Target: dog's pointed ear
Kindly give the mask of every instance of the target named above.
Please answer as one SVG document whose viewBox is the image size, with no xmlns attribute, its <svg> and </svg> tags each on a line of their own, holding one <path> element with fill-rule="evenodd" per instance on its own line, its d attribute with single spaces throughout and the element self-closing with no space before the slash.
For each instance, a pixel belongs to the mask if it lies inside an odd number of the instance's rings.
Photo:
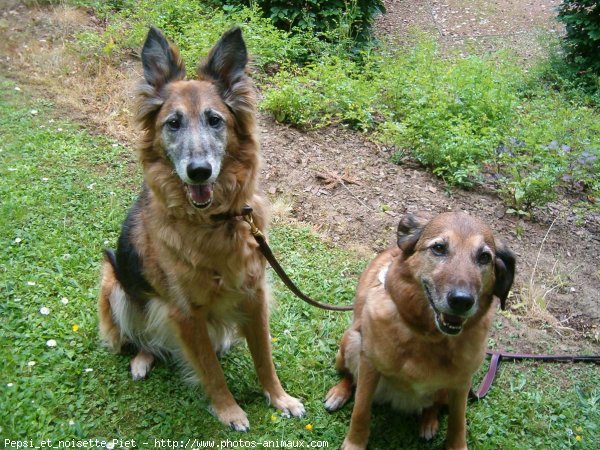
<svg viewBox="0 0 600 450">
<path fill-rule="evenodd" d="M 496 244 L 495 275 L 494 295 L 500 299 L 500 305 L 502 310 L 505 310 L 506 306 L 506 300 L 513 283 L 515 271 L 516 259 L 514 253 L 502 242 Z"/>
<path fill-rule="evenodd" d="M 421 235 L 424 226 L 428 223 L 428 219 L 423 217 L 412 214 L 407 214 L 401 218 L 397 230 L 397 246 L 403 251 L 403 255 L 407 257 L 414 253 L 415 247 Z"/>
<path fill-rule="evenodd" d="M 170 44 L 164 35 L 156 27 L 151 27 L 149 31 L 141 53 L 144 75 L 145 80 L 152 86 L 157 89 L 172 81 L 184 79 L 185 75 L 185 68 L 178 51 L 176 47 Z"/>
<path fill-rule="evenodd" d="M 206 59 L 198 68 L 198 76 L 203 79 L 207 79 L 221 83 L 224 88 L 227 88 L 234 84 L 244 73 L 245 68 L 248 62 L 248 56 L 246 47 L 240 27 L 234 27 L 222 35 L 222 36 L 209 53 Z"/>
</svg>

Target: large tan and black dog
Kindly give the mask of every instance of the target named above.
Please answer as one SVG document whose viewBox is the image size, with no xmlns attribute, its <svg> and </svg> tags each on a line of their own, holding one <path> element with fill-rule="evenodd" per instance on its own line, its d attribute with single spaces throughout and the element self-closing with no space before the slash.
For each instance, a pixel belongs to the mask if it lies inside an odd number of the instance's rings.
<svg viewBox="0 0 600 450">
<path fill-rule="evenodd" d="M 265 282 L 265 263 L 250 232 L 249 225 L 239 218 L 245 203 L 253 206 L 255 224 L 264 231 L 267 222 L 267 203 L 257 192 L 260 156 L 255 121 L 255 89 L 245 73 L 247 53 L 240 29 L 235 28 L 224 34 L 198 69 L 196 80 L 185 80 L 185 69 L 177 51 L 156 28 L 151 28 L 142 51 L 144 79 L 139 88 L 137 118 L 145 134 L 138 153 L 144 171 L 144 186 L 123 225 L 116 252 L 107 251 L 103 265 L 99 305 L 100 333 L 107 344 L 118 352 L 124 344 L 133 344 L 139 353 L 130 361 L 133 379 L 146 377 L 156 356 L 171 354 L 188 365 L 201 383 L 219 420 L 237 431 L 249 429 L 247 417 L 230 393 L 217 357 L 240 334 L 246 338 L 263 391 L 273 405 L 288 415 L 303 416 L 303 404 L 283 390 L 273 366 L 268 324 L 268 291 Z"/>
<path fill-rule="evenodd" d="M 336 367 L 345 377 L 328 392 L 325 402 L 326 409 L 333 411 L 343 406 L 351 396 L 353 385 L 356 384 L 356 397 L 349 431 L 341 448 L 348 449 L 364 449 L 368 442 L 372 401 L 386 402 L 403 411 L 421 413 L 420 436 L 429 440 L 437 433 L 439 408 L 447 404 L 449 411 L 446 445 L 447 449 L 466 449 L 466 405 L 472 377 L 484 358 L 487 336 L 494 310 L 494 296 L 498 297 L 503 308 L 513 281 L 516 260 L 510 250 L 495 240 L 491 230 L 478 220 L 463 213 L 444 213 L 429 221 L 410 215 L 403 218 L 398 228 L 398 246 L 379 255 L 362 274 L 357 290 L 353 323 L 345 333 L 337 356 Z"/>
</svg>

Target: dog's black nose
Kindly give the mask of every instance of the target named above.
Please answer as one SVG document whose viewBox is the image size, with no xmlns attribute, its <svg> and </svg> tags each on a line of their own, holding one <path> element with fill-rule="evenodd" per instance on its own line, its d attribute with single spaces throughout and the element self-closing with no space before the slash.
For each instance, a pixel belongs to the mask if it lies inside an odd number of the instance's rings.
<svg viewBox="0 0 600 450">
<path fill-rule="evenodd" d="M 187 174 L 191 181 L 196 183 L 200 183 L 205 181 L 209 179 L 212 173 L 212 168 L 209 162 L 197 162 L 191 161 L 188 165 L 186 169 Z"/>
<path fill-rule="evenodd" d="M 460 289 L 455 289 L 448 294 L 447 300 L 450 307 L 452 311 L 458 314 L 462 314 L 466 312 L 471 309 L 475 301 L 474 297 L 467 291 Z"/>
</svg>

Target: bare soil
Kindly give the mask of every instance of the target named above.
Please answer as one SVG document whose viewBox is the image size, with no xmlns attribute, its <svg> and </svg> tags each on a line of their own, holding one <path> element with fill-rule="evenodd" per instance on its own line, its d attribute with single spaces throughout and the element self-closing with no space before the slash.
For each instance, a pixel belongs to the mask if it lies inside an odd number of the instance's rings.
<svg viewBox="0 0 600 450">
<path fill-rule="evenodd" d="M 448 189 L 440 180 L 416 165 L 407 164 L 399 166 L 389 163 L 392 150 L 372 142 L 369 136 L 334 127 L 306 132 L 275 123 L 268 114 L 260 114 L 260 130 L 264 154 L 263 187 L 276 204 L 289 204 L 288 218 L 308 224 L 333 244 L 371 256 L 393 242 L 398 218 L 406 212 L 464 210 L 487 221 L 500 237 L 509 243 L 518 258 L 518 271 L 509 312 L 502 315 L 491 336 L 497 347 L 511 350 L 566 353 L 600 353 L 600 217 L 588 213 L 583 219 L 571 209 L 572 199 L 565 198 L 536 213 L 533 220 L 525 221 L 506 213 L 506 207 L 496 195 L 482 187 L 471 191 Z M 75 31 L 102 27 L 89 12 L 61 6 L 50 8 L 27 8 L 13 0 L 0 9 L 0 74 L 18 82 L 23 94 L 53 99 L 59 112 L 85 124 L 88 129 L 109 134 L 125 144 L 134 146 L 135 134 L 130 123 L 133 85 L 141 75 L 138 61 L 129 60 L 116 67 L 100 60 L 92 63 L 79 61 L 69 50 Z M 510 47 L 526 60 L 542 50 L 531 45 L 540 30 L 560 32 L 560 28 L 553 20 L 553 8 L 559 0 L 526 1 L 508 0 L 463 2 L 458 0 L 414 1 L 385 1 L 388 13 L 378 19 L 376 31 L 401 43 L 412 27 L 436 34 L 444 46 L 461 50 L 467 41 L 479 42 L 485 51 Z M 536 309 L 533 299 L 544 297 L 545 306 Z"/>
</svg>

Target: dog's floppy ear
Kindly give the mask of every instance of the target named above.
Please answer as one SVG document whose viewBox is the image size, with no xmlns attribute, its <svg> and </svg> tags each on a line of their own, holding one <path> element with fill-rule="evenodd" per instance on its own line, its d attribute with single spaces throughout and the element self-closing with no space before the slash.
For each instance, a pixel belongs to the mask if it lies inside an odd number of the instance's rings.
<svg viewBox="0 0 600 450">
<path fill-rule="evenodd" d="M 152 86 L 157 89 L 172 81 L 184 79 L 185 75 L 185 70 L 183 62 L 176 47 L 171 45 L 162 33 L 156 27 L 151 27 L 149 31 L 143 47 L 141 55 L 145 80 Z"/>
<path fill-rule="evenodd" d="M 428 219 L 412 214 L 407 214 L 401 218 L 397 230 L 397 244 L 403 252 L 403 256 L 407 257 L 414 253 L 415 246 L 419 239 L 423 228 L 428 223 Z"/>
<path fill-rule="evenodd" d="M 240 27 L 234 27 L 222 35 L 222 36 L 212 49 L 206 59 L 198 68 L 198 74 L 201 78 L 211 80 L 221 84 L 224 89 L 230 88 L 244 73 L 244 70 L 248 61 L 248 57 L 245 43 L 242 37 L 242 33 Z"/>
<path fill-rule="evenodd" d="M 505 310 L 506 306 L 506 300 L 513 283 L 515 271 L 516 260 L 514 255 L 510 249 L 503 243 L 497 243 L 496 247 L 495 276 L 496 277 L 493 294 L 497 296 L 500 300 L 500 305 L 502 310 Z"/>
</svg>

